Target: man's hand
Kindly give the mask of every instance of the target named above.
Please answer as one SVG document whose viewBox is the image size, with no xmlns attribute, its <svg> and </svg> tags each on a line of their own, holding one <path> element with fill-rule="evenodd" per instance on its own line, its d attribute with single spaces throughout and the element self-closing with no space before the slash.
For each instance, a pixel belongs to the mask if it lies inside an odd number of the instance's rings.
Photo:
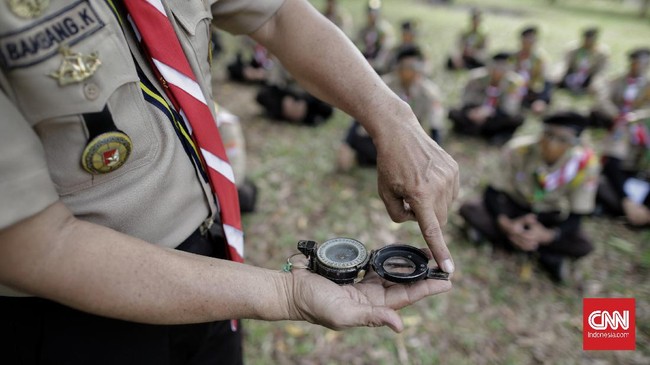
<svg viewBox="0 0 650 365">
<path fill-rule="evenodd" d="M 333 329 L 338 330 L 353 327 L 365 326 L 372 327 L 387 326 L 396 332 L 401 332 L 403 328 L 402 320 L 396 310 L 412 304 L 428 296 L 445 292 L 451 289 L 450 281 L 430 280 L 423 280 L 408 285 L 391 283 L 382 279 L 374 272 L 368 273 L 363 281 L 357 284 L 340 286 L 318 275 L 311 273 L 307 270 L 294 270 L 291 274 L 291 280 L 286 280 L 291 287 L 286 290 L 292 294 L 289 298 L 289 318 L 301 319 Z"/>
<path fill-rule="evenodd" d="M 536 220 L 535 215 L 530 214 L 516 218 L 511 219 L 504 215 L 498 216 L 498 225 L 512 243 L 518 248 L 527 252 L 537 250 L 539 243 L 534 235 L 537 234 L 530 229 Z"/>
<path fill-rule="evenodd" d="M 637 226 L 641 226 L 646 224 L 650 224 L 650 210 L 644 206 L 634 202 L 628 198 L 624 198 L 622 204 L 624 212 L 628 221 L 633 225 Z"/>
<path fill-rule="evenodd" d="M 427 135 L 416 121 L 411 120 L 405 122 L 389 136 L 374 139 L 378 150 L 377 168 L 378 174 L 378 191 L 385 204 L 391 219 L 396 222 L 403 222 L 409 220 L 416 220 L 433 255 L 440 268 L 449 273 L 454 272 L 454 265 L 444 239 L 442 229 L 447 222 L 448 210 L 459 189 L 458 164 Z"/>
</svg>

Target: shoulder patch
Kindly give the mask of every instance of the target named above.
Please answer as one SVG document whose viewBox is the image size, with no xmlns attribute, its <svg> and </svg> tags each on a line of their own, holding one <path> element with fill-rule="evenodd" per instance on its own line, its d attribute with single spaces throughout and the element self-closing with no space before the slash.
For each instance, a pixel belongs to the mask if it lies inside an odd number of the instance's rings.
<svg viewBox="0 0 650 365">
<path fill-rule="evenodd" d="M 0 62 L 7 71 L 12 69 L 31 66 L 56 55 L 61 45 L 71 46 L 104 27 L 104 23 L 88 0 L 80 0 L 62 9 L 56 13 L 50 15 L 24 28 L 0 35 Z"/>
</svg>

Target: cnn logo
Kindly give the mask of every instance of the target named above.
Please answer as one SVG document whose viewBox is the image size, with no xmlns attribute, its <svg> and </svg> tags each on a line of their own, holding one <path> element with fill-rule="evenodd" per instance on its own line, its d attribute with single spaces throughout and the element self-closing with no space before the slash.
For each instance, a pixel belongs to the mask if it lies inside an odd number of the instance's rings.
<svg viewBox="0 0 650 365">
<path fill-rule="evenodd" d="M 588 322 L 589 326 L 595 330 L 604 330 L 608 329 L 614 330 L 618 330 L 619 326 L 624 330 L 628 330 L 630 322 L 629 323 L 630 314 L 628 310 L 620 311 L 606 311 L 596 310 L 591 313 L 588 317 Z"/>
<path fill-rule="evenodd" d="M 635 298 L 583 298 L 583 350 L 634 350 L 636 347 L 635 324 Z"/>
</svg>

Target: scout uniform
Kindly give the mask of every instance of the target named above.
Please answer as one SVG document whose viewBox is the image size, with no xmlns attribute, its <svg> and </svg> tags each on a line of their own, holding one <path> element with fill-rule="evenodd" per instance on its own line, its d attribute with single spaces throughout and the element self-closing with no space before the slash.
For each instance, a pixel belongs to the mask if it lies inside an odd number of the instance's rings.
<svg viewBox="0 0 650 365">
<path fill-rule="evenodd" d="M 405 90 L 400 81 L 396 71 L 382 77 L 389 88 L 410 105 L 415 115 L 422 126 L 424 130 L 431 130 L 431 135 L 434 140 L 439 143 L 441 133 L 444 127 L 443 120 L 444 111 L 441 102 L 441 94 L 437 86 L 431 81 L 422 76 L 411 86 L 409 90 Z M 348 131 L 344 142 L 351 147 L 356 153 L 356 160 L 359 165 L 366 166 L 371 166 L 376 164 L 377 152 L 376 148 L 371 138 L 359 122 L 353 121 Z"/>
<path fill-rule="evenodd" d="M 315 126 L 325 122 L 330 118 L 333 113 L 333 108 L 328 104 L 315 97 L 302 88 L 288 71 L 279 62 L 275 62 L 276 66 L 270 72 L 266 85 L 259 90 L 256 96 L 256 100 L 260 106 L 262 106 L 269 117 L 275 120 L 289 120 L 286 113 L 283 102 L 285 98 L 290 98 L 296 101 L 303 101 L 306 105 L 304 115 L 299 122 L 304 125 Z"/>
<path fill-rule="evenodd" d="M 98 0 L 0 1 L 0 108 L 3 112 L 3 121 L 0 125 L 0 187 L 0 228 L 8 227 L 41 211 L 58 200 L 62 201 L 77 218 L 101 225 L 164 247 L 177 248 L 204 223 L 219 217 L 214 196 L 192 149 L 192 142 L 184 137 L 188 132 L 153 72 L 150 59 L 144 55 L 135 33 L 128 23 L 120 2 Z M 212 98 L 209 49 L 212 17 L 219 27 L 233 33 L 251 33 L 272 17 L 282 4 L 281 0 L 260 2 L 245 0 L 202 1 L 166 0 L 163 5 L 182 46 L 202 94 L 208 99 Z M 93 326 L 110 321 L 105 319 L 91 320 L 88 314 L 78 321 L 64 321 L 60 330 L 76 330 L 74 324 Z M 9 303 L 7 296 L 26 295 L 0 285 L 0 303 Z M 124 333 L 146 333 L 153 328 L 142 325 L 137 329 L 126 329 Z M 74 353 L 64 341 L 60 351 L 68 355 Z M 226 352 L 237 353 L 238 344 L 223 343 L 234 347 Z M 83 335 L 72 342 L 93 339 Z M 120 341 L 122 336 L 116 333 L 110 340 Z M 13 313 L 2 313 L 10 320 L 21 321 L 11 317 Z M 102 332 L 102 327 L 97 327 L 95 333 Z"/>
<path fill-rule="evenodd" d="M 485 66 L 487 43 L 487 34 L 480 28 L 476 30 L 468 29 L 460 34 L 458 44 L 458 49 L 459 57 L 463 59 L 466 69 L 472 69 Z M 448 59 L 447 66 L 448 69 L 454 69 L 455 67 L 451 58 Z"/>
<path fill-rule="evenodd" d="M 630 112 L 645 114 L 650 113 L 650 80 L 645 76 L 640 76 L 633 79 L 626 74 L 611 81 L 600 89 L 597 95 L 597 105 L 592 112 L 592 120 L 595 125 L 599 126 L 610 127 Z"/>
<path fill-rule="evenodd" d="M 570 148 L 553 166 L 548 166 L 541 158 L 539 139 L 533 136 L 513 138 L 503 149 L 500 165 L 484 195 L 483 201 L 464 203 L 459 212 L 469 225 L 478 231 L 494 244 L 509 249 L 514 247 L 498 226 L 497 218 L 501 213 L 512 219 L 531 213 L 536 215 L 538 221 L 546 227 L 557 229 L 556 238 L 549 244 L 539 246 L 537 253 L 542 263 L 553 262 L 564 257 L 578 258 L 588 254 L 592 249 L 591 243 L 579 230 L 579 216 L 591 213 L 594 208 L 598 174 L 598 165 L 597 156 L 590 148 L 580 145 Z"/>
<path fill-rule="evenodd" d="M 264 82 L 264 78 L 250 79 L 249 78 L 245 71 L 246 68 L 251 68 L 257 70 L 261 70 L 262 74 L 270 72 L 274 65 L 272 58 L 266 48 L 247 37 L 239 37 L 239 49 L 235 57 L 235 60 L 227 66 L 229 78 L 234 81 L 245 82 L 249 81 L 256 82 Z"/>
<path fill-rule="evenodd" d="M 650 208 L 650 115 L 646 117 L 631 123 L 618 125 L 609 134 L 604 142 L 602 179 L 598 191 L 598 198 L 609 213 L 616 215 L 624 215 L 622 203 L 626 197 L 635 203 Z"/>
<path fill-rule="evenodd" d="M 566 70 L 558 87 L 567 88 L 576 91 L 586 89 L 597 77 L 606 68 L 609 57 L 609 51 L 605 46 L 597 45 L 592 49 L 588 49 L 581 45 L 568 51 L 565 57 Z"/>
<path fill-rule="evenodd" d="M 444 128 L 444 109 L 442 105 L 442 95 L 437 85 L 429 79 L 423 76 L 406 91 L 403 87 L 395 71 L 383 77 L 383 78 L 388 87 L 397 94 L 400 98 L 408 103 L 422 126 L 424 130 L 433 131 L 432 135 L 439 137 Z M 434 138 L 439 143 L 439 138 Z"/>
<path fill-rule="evenodd" d="M 537 100 L 542 100 L 549 104 L 550 100 L 550 83 L 546 81 L 545 69 L 547 63 L 545 55 L 539 51 L 535 51 L 526 58 L 520 51 L 515 53 L 511 57 L 511 61 L 514 67 L 514 71 L 518 73 L 522 78 L 523 82 L 520 92 L 522 99 L 522 104 L 527 107 Z"/>
<path fill-rule="evenodd" d="M 323 15 L 327 18 L 340 29 L 346 34 L 350 34 L 353 28 L 353 23 L 352 16 L 334 0 L 330 0 L 332 1 L 328 1 L 323 11 Z"/>
<path fill-rule="evenodd" d="M 454 130 L 460 133 L 490 137 L 502 134 L 512 135 L 517 128 L 523 123 L 523 118 L 520 113 L 521 103 L 520 91 L 523 84 L 521 77 L 512 71 L 508 71 L 497 86 L 491 86 L 491 77 L 487 68 L 482 68 L 473 71 L 462 95 L 462 108 L 449 111 L 449 116 L 454 124 Z M 487 106 L 495 110 L 483 125 L 477 127 L 469 118 L 468 114 L 471 109 L 482 106 Z"/>
<path fill-rule="evenodd" d="M 381 2 L 377 0 L 370 0 L 368 4 L 367 11 L 369 16 L 374 16 L 374 23 L 368 22 L 359 32 L 357 36 L 357 45 L 366 59 L 368 60 L 375 70 L 379 70 L 386 65 L 389 51 L 393 48 L 395 41 L 395 36 L 393 28 L 390 23 L 380 18 L 379 11 L 380 13 Z"/>
</svg>

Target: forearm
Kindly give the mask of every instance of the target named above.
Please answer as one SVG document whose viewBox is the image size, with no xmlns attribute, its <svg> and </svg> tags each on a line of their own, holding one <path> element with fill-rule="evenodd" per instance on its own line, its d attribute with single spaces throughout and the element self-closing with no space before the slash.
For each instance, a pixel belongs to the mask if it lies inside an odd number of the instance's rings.
<svg viewBox="0 0 650 365">
<path fill-rule="evenodd" d="M 81 310 L 104 316 L 138 322 L 162 324 L 200 322 L 236 318 L 289 319 L 287 302 L 291 289 L 291 276 L 263 269 L 162 248 L 104 227 L 75 219 L 62 203 L 56 203 L 37 215 L 0 232 L 0 282 L 16 289 L 38 296 L 50 299 Z"/>
<path fill-rule="evenodd" d="M 373 138 L 378 138 L 382 131 L 390 133 L 396 129 L 389 126 L 382 126 L 382 121 L 398 120 L 407 125 L 418 126 L 417 120 L 413 117 L 408 105 L 399 99 L 384 83 L 373 70 L 357 49 L 345 35 L 304 0 L 287 0 L 278 13 L 252 35 L 255 40 L 266 46 L 310 93 L 350 114 L 362 124 Z"/>
</svg>

